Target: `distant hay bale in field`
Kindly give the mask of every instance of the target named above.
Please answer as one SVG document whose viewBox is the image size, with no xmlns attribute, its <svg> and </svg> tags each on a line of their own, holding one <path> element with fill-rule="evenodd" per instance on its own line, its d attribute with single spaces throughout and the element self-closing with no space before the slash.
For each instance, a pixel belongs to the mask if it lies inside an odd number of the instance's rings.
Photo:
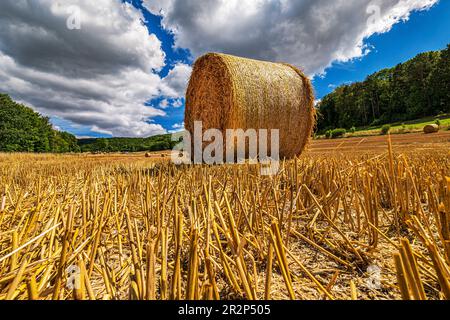
<svg viewBox="0 0 450 320">
<path fill-rule="evenodd" d="M 150 158 L 151 156 L 151 154 L 150 153 L 146 153 L 145 156 L 146 158 Z"/>
<path fill-rule="evenodd" d="M 439 132 L 440 129 L 438 125 L 436 124 L 429 124 L 424 127 L 424 133 L 426 134 L 430 134 Z"/>
<path fill-rule="evenodd" d="M 293 158 L 303 152 L 312 134 L 315 123 L 314 94 L 310 80 L 296 67 L 282 63 L 276 63 L 254 60 L 216 53 L 210 53 L 199 58 L 195 63 L 187 91 L 186 98 L 185 124 L 186 130 L 193 134 L 195 121 L 203 121 L 203 131 L 210 129 L 218 129 L 224 132 L 228 129 L 255 129 L 280 130 L 280 158 Z M 271 152 L 269 139 L 268 152 Z"/>
</svg>

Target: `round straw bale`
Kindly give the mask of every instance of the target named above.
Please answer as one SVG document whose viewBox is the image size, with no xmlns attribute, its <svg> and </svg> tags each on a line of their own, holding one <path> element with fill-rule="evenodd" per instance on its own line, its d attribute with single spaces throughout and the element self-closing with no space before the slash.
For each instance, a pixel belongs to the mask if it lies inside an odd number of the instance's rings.
<svg viewBox="0 0 450 320">
<path fill-rule="evenodd" d="M 440 129 L 438 125 L 436 124 L 429 124 L 424 127 L 424 133 L 426 134 L 430 134 L 439 132 L 439 128 Z"/>
<path fill-rule="evenodd" d="M 315 123 L 314 94 L 310 80 L 296 67 L 282 63 L 275 63 L 255 60 L 215 53 L 210 53 L 201 57 L 195 62 L 189 83 L 186 96 L 185 127 L 193 135 L 195 121 L 203 121 L 203 131 L 210 129 L 218 129 L 224 132 L 228 129 L 258 130 L 262 129 L 271 130 L 278 129 L 280 137 L 280 158 L 293 158 L 303 152 L 312 134 Z M 270 137 L 268 143 L 268 151 L 271 152 Z"/>
<path fill-rule="evenodd" d="M 152 157 L 151 156 L 151 154 L 149 153 L 145 153 L 145 157 L 148 158 Z"/>
</svg>

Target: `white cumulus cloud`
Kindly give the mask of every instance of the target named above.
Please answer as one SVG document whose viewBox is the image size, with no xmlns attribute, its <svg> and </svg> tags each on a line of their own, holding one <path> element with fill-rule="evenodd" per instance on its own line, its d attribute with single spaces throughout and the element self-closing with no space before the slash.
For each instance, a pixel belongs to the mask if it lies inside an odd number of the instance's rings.
<svg viewBox="0 0 450 320">
<path fill-rule="evenodd" d="M 388 31 L 394 24 L 407 19 L 412 11 L 426 9 L 437 3 L 439 0 L 208 0 L 144 0 L 145 5 L 151 12 L 162 16 L 164 27 L 174 33 L 177 47 L 189 48 L 195 57 L 210 51 L 216 51 L 260 59 L 288 62 L 303 68 L 309 75 L 321 73 L 334 61 L 344 62 L 367 53 L 363 40 L 371 35 Z"/>
<path fill-rule="evenodd" d="M 163 80 L 162 86 L 161 87 L 163 95 L 173 98 L 184 97 L 187 86 L 190 76 L 192 72 L 192 67 L 186 64 L 181 63 L 177 63 L 169 72 L 167 76 Z"/>
<path fill-rule="evenodd" d="M 0 5 L 0 91 L 10 94 L 13 98 L 31 106 L 41 113 L 68 120 L 75 124 L 91 127 L 93 132 L 112 134 L 116 136 L 147 136 L 166 132 L 162 126 L 153 122 L 152 117 L 166 115 L 163 111 L 146 105 L 147 101 L 159 97 L 163 90 L 175 96 L 180 89 L 161 79 L 157 72 L 165 66 L 165 54 L 162 49 L 160 40 L 149 32 L 143 21 L 142 13 L 130 4 L 117 0 L 67 0 L 63 1 L 43 0 L 1 0 Z M 67 28 L 69 17 L 72 24 L 77 18 L 80 29 Z"/>
</svg>

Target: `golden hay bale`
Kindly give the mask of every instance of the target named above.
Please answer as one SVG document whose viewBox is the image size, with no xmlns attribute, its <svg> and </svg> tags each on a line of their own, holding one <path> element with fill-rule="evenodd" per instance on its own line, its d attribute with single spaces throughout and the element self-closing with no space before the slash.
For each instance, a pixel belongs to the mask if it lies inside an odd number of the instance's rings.
<svg viewBox="0 0 450 320">
<path fill-rule="evenodd" d="M 150 158 L 151 156 L 151 154 L 150 153 L 146 153 L 145 156 L 146 158 Z"/>
<path fill-rule="evenodd" d="M 185 125 L 187 130 L 193 135 L 195 121 L 203 121 L 203 130 L 218 129 L 224 131 L 228 129 L 255 129 L 280 130 L 280 158 L 292 158 L 302 153 L 311 137 L 315 123 L 314 94 L 310 80 L 297 68 L 288 64 L 259 61 L 222 54 L 210 53 L 199 58 L 195 63 L 187 91 L 186 98 Z M 267 150 L 270 151 L 270 142 Z"/>
<path fill-rule="evenodd" d="M 427 134 L 435 133 L 439 132 L 440 129 L 438 125 L 436 124 L 429 124 L 424 127 L 424 133 Z"/>
</svg>

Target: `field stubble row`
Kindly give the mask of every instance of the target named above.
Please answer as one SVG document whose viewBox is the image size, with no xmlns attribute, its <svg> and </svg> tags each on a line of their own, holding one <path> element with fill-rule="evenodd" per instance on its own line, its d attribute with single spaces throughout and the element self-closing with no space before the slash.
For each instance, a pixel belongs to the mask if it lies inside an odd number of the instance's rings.
<svg viewBox="0 0 450 320">
<path fill-rule="evenodd" d="M 400 148 L 387 143 L 385 136 L 382 148 L 358 152 L 340 150 L 340 144 L 319 151 L 314 143 L 309 152 L 298 159 L 282 163 L 280 173 L 271 177 L 260 176 L 258 165 L 174 166 L 167 159 L 147 159 L 141 155 L 46 155 L 0 154 L 0 299 L 327 299 L 450 299 L 450 164 L 449 143 L 440 142 L 424 149 Z M 76 278 L 66 273 L 77 269 Z M 67 280 L 75 280 L 75 287 Z"/>
</svg>

